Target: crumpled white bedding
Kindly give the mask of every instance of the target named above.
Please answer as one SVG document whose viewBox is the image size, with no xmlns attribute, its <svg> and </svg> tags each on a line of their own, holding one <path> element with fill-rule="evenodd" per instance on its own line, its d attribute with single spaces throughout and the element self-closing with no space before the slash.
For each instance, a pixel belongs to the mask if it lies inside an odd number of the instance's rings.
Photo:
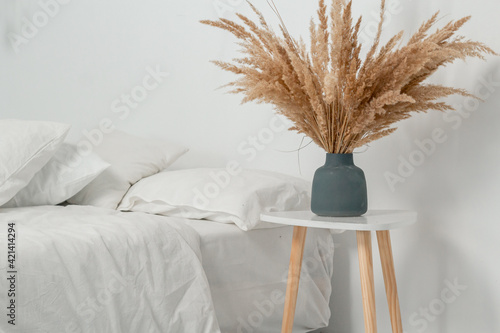
<svg viewBox="0 0 500 333">
<path fill-rule="evenodd" d="M 190 226 L 200 235 L 204 269 L 210 285 L 212 297 L 220 328 L 222 333 L 280 333 L 281 329 L 293 227 L 287 226 L 272 228 L 243 231 L 233 224 L 226 224 L 200 220 L 184 220 Z M 329 230 L 309 228 L 307 232 L 298 298 L 294 322 L 294 333 L 310 332 L 314 329 L 328 326 L 330 315 L 329 303 L 331 291 L 331 281 L 333 269 L 334 244 Z"/>
<path fill-rule="evenodd" d="M 168 333 L 209 333 L 220 332 L 216 318 L 210 291 L 201 261 L 199 236 L 188 226 L 177 222 L 175 218 L 168 218 L 140 213 L 126 213 L 86 206 L 42 206 L 25 208 L 0 209 L 0 305 L 0 332 L 53 333 Z M 7 291 L 7 224 L 10 220 L 16 222 L 17 234 L 16 326 L 8 324 L 6 315 Z"/>
</svg>

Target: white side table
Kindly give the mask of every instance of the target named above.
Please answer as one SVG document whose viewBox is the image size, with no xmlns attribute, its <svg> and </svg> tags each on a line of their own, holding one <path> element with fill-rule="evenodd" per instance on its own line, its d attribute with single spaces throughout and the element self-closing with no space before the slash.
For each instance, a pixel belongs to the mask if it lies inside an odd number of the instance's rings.
<svg viewBox="0 0 500 333">
<path fill-rule="evenodd" d="M 363 303 L 365 328 L 366 333 L 377 333 L 374 283 L 371 238 L 371 231 L 377 231 L 378 243 L 393 333 L 403 333 L 399 302 L 389 230 L 412 224 L 416 221 L 417 213 L 408 211 L 369 211 L 361 217 L 320 217 L 309 211 L 291 211 L 287 212 L 266 213 L 261 215 L 261 221 L 294 226 L 284 311 L 282 327 L 282 333 L 291 333 L 292 331 L 299 284 L 301 267 L 307 227 L 356 231 Z"/>
</svg>

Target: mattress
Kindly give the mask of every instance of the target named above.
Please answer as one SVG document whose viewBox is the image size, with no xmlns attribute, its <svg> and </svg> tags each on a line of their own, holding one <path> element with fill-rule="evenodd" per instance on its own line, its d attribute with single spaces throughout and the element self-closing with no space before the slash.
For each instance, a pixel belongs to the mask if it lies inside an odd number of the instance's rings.
<svg viewBox="0 0 500 333">
<path fill-rule="evenodd" d="M 237 226 L 201 220 L 184 220 L 200 235 L 201 241 L 202 264 L 209 282 L 216 313 L 220 328 L 222 333 L 269 333 L 280 332 L 282 318 L 293 227 L 280 227 L 242 231 Z M 333 261 L 333 241 L 329 230 L 309 228 L 307 235 L 293 332 L 306 332 L 319 328 L 328 326 L 328 321 L 330 317 L 329 302 L 331 291 L 331 281 Z"/>
</svg>

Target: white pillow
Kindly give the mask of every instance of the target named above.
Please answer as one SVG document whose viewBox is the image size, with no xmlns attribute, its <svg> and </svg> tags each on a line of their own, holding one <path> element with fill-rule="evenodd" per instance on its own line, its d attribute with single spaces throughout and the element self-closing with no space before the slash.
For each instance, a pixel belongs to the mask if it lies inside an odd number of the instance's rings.
<svg viewBox="0 0 500 333">
<path fill-rule="evenodd" d="M 94 148 L 94 152 L 111 165 L 108 169 L 107 169 L 81 191 L 73 197 L 68 200 L 69 203 L 81 205 L 88 205 L 116 209 L 121 200 L 132 184 L 145 177 L 155 174 L 167 167 L 175 161 L 182 155 L 187 152 L 186 148 L 160 140 L 156 140 L 139 138 L 117 130 L 105 135 L 103 141 Z"/>
<path fill-rule="evenodd" d="M 291 210 L 310 210 L 310 193 L 311 183 L 301 179 L 273 172 L 254 170 L 245 170 L 235 167 L 224 169 L 216 169 L 208 168 L 171 171 L 165 171 L 142 180 L 133 186 L 128 192 L 118 208 L 118 210 L 143 212 L 162 215 L 198 219 L 205 219 L 223 223 L 234 223 L 243 230 L 251 230 L 260 224 L 260 214 L 264 212 Z"/>
<path fill-rule="evenodd" d="M 70 127 L 70 125 L 50 122 L 13 120 L 10 120 L 0 120 L 0 206 L 4 204 L 29 183 L 34 175 L 47 163 L 62 143 Z"/>
<path fill-rule="evenodd" d="M 94 153 L 83 157 L 79 154 L 76 146 L 68 144 L 63 144 L 57 151 L 50 161 L 34 176 L 28 185 L 21 190 L 8 202 L 2 207 L 16 207 L 46 205 L 55 205 L 63 202 L 77 193 L 107 168 L 109 164 L 105 162 Z"/>
</svg>

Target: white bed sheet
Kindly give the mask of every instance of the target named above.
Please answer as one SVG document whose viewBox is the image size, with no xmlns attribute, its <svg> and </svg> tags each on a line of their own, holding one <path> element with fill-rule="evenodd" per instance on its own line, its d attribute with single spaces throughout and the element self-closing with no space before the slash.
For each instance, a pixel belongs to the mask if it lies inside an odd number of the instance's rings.
<svg viewBox="0 0 500 333">
<path fill-rule="evenodd" d="M 269 333 L 280 332 L 292 232 L 291 226 L 242 232 L 237 226 L 206 221 L 181 219 L 138 213 L 126 213 L 86 206 L 53 207 L 52 206 L 0 209 L 0 277 L 6 276 L 6 221 L 16 221 L 17 227 L 18 278 L 17 283 L 17 320 L 15 329 L 4 320 L 0 321 L 0 332 L 50 332 L 115 333 L 130 332 L 215 333 L 220 331 L 224 333 Z M 294 332 L 305 332 L 326 326 L 330 315 L 328 304 L 331 290 L 333 243 L 330 233 L 325 230 L 308 229 L 307 239 L 294 328 Z M 6 281 L 3 277 L 0 281 L 0 290 L 7 290 Z M 0 293 L 0 304 L 6 304 L 6 293 Z"/>
<path fill-rule="evenodd" d="M 226 333 L 272 333 L 281 331 L 281 325 L 293 227 L 285 227 L 241 231 L 237 226 L 201 220 L 186 220 L 185 223 L 192 227 L 200 235 L 203 266 L 210 285 L 213 300 L 221 332 Z M 329 302 L 331 291 L 331 281 L 334 249 L 331 235 L 328 230 L 309 228 L 306 240 L 296 313 L 293 332 L 306 332 L 319 328 L 328 326 L 330 315 Z"/>
<path fill-rule="evenodd" d="M 0 332 L 51 333 L 213 333 L 219 330 L 207 280 L 202 267 L 199 238 L 195 232 L 178 219 L 139 213 L 126 213 L 86 206 L 72 206 L 64 207 L 43 206 L 26 208 L 0 209 L 0 302 L 2 306 Z M 15 326 L 8 324 L 6 304 L 11 298 L 7 298 L 7 270 L 7 224 L 10 220 L 16 222 L 16 262 L 17 277 L 15 285 L 16 317 Z"/>
</svg>

